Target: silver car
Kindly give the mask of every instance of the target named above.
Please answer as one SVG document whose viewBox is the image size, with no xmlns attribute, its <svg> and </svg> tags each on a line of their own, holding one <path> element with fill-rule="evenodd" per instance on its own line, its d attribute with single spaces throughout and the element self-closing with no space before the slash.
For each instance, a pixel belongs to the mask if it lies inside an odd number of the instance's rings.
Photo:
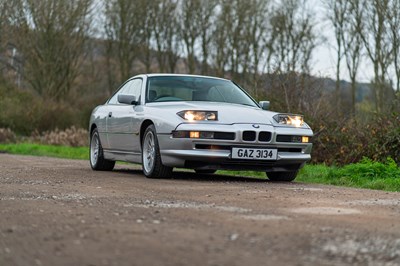
<svg viewBox="0 0 400 266">
<path fill-rule="evenodd" d="M 294 180 L 300 168 L 311 159 L 312 139 L 313 132 L 300 115 L 272 112 L 267 110 L 270 102 L 265 101 L 258 103 L 234 82 L 225 79 L 203 76 L 168 74 L 151 74 L 132 77 L 124 83 L 105 104 L 94 108 L 90 118 L 90 163 L 93 170 L 113 170 L 116 160 L 142 164 L 144 175 L 150 178 L 158 178 L 171 176 L 174 167 L 194 169 L 196 173 L 211 174 L 220 169 L 233 170 L 251 170 L 264 171 L 271 181 L 290 181 Z"/>
</svg>

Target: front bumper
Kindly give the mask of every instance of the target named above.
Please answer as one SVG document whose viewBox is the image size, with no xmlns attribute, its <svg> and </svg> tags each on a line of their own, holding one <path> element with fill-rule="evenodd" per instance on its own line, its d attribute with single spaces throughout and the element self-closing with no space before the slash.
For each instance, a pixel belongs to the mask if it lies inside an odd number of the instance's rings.
<svg viewBox="0 0 400 266">
<path fill-rule="evenodd" d="M 276 141 L 278 135 L 306 136 L 312 137 L 313 133 L 311 129 L 302 128 L 280 127 L 275 127 L 271 125 L 257 125 L 259 128 L 254 128 L 252 124 L 215 125 L 214 124 L 180 124 L 176 130 L 189 131 L 199 131 L 228 132 L 235 133 L 234 140 L 207 139 L 173 138 L 171 134 L 158 134 L 162 162 L 165 166 L 198 169 L 211 169 L 218 170 L 222 169 L 237 170 L 255 170 L 271 172 L 278 171 L 292 171 L 301 168 L 305 163 L 311 159 L 311 155 L 312 143 L 301 143 L 279 142 Z M 278 149 L 278 155 L 277 160 L 270 161 L 231 159 L 231 147 L 267 148 Z M 251 141 L 247 141 L 243 140 L 243 131 L 254 131 L 257 137 L 261 132 L 271 132 L 271 137 L 270 141 L 258 141 L 258 137 Z"/>
</svg>

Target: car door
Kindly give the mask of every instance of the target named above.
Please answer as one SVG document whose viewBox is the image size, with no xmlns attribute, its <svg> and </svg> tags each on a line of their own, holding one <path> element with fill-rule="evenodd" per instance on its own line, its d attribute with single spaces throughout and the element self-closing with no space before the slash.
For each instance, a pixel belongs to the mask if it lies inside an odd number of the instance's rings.
<svg viewBox="0 0 400 266">
<path fill-rule="evenodd" d="M 138 103 L 140 102 L 141 90 L 143 83 L 141 77 L 127 81 L 114 97 L 111 98 L 109 102 L 109 112 L 107 118 L 107 131 L 109 146 L 111 150 L 115 151 L 131 153 L 136 153 L 140 152 L 139 130 L 140 124 L 138 121 L 142 114 L 138 115 L 138 110 L 143 109 L 138 105 L 134 105 L 122 104 L 118 102 L 118 95 L 123 94 L 134 95 L 136 98 Z"/>
</svg>

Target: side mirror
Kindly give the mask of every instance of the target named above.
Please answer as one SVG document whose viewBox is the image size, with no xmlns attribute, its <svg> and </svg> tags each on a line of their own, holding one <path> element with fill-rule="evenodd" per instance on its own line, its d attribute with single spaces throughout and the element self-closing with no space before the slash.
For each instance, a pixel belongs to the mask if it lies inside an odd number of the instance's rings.
<svg viewBox="0 0 400 266">
<path fill-rule="evenodd" d="M 137 104 L 136 97 L 132 95 L 123 94 L 119 94 L 118 97 L 118 102 L 121 103 L 131 105 L 135 105 Z"/>
<path fill-rule="evenodd" d="M 269 110 L 270 104 L 270 102 L 268 101 L 260 101 L 259 103 L 260 107 L 264 110 Z"/>
</svg>

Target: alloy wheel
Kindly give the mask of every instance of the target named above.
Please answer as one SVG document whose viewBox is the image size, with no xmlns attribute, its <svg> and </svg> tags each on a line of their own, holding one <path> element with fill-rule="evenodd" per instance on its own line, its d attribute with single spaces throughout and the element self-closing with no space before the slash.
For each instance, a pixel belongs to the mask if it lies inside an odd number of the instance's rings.
<svg viewBox="0 0 400 266">
<path fill-rule="evenodd" d="M 90 159 L 92 166 L 95 166 L 97 164 L 99 153 L 99 147 L 100 149 L 98 133 L 96 132 L 95 132 L 92 137 L 90 145 Z"/>
<path fill-rule="evenodd" d="M 155 146 L 155 141 L 153 132 L 149 131 L 146 135 L 144 140 L 143 149 L 143 165 L 146 172 L 151 172 L 154 167 L 156 153 Z"/>
</svg>

